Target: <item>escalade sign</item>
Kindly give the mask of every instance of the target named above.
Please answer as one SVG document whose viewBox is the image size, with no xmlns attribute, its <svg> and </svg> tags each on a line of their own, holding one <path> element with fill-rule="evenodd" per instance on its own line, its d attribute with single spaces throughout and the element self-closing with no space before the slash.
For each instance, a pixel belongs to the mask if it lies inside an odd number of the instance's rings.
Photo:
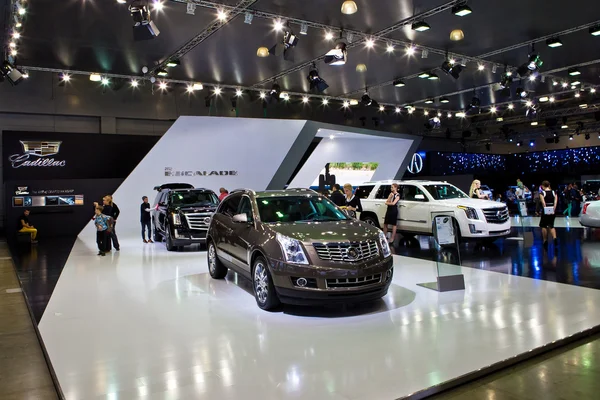
<svg viewBox="0 0 600 400">
<path fill-rule="evenodd" d="M 58 155 L 62 141 L 20 141 L 23 150 L 21 154 L 13 154 L 8 158 L 13 168 L 30 167 L 63 167 L 67 164 L 65 160 L 58 160 L 50 156 Z"/>
<path fill-rule="evenodd" d="M 170 167 L 165 167 L 165 176 L 170 177 L 184 177 L 207 176 L 237 176 L 238 172 L 231 170 L 205 170 L 201 171 L 185 170 L 175 170 Z"/>
</svg>

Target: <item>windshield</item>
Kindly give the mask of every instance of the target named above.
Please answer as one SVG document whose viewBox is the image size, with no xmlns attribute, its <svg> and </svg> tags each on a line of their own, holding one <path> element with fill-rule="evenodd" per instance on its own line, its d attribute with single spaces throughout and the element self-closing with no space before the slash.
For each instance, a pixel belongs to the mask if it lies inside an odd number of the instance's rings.
<svg viewBox="0 0 600 400">
<path fill-rule="evenodd" d="M 330 201 L 324 197 L 316 196 L 287 196 L 285 197 L 272 197 L 258 198 L 257 203 L 261 221 L 265 223 L 284 223 L 299 222 L 322 221 L 335 221 L 348 220 L 349 218 Z"/>
<path fill-rule="evenodd" d="M 214 193 L 209 191 L 182 191 L 180 192 L 175 192 L 171 194 L 171 201 L 172 205 L 177 206 L 209 206 L 218 204 L 218 199 Z"/>
<path fill-rule="evenodd" d="M 457 199 L 460 198 L 469 198 L 466 194 L 459 189 L 452 185 L 446 184 L 441 184 L 437 185 L 424 185 L 424 187 L 430 194 L 435 200 Z"/>
</svg>

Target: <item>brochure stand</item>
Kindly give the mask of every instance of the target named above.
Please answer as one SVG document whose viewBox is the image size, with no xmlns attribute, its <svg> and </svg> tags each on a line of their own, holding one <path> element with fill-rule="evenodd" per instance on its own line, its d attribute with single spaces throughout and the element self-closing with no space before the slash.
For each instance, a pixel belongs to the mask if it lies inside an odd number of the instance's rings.
<svg viewBox="0 0 600 400">
<path fill-rule="evenodd" d="M 525 199 L 518 199 L 519 215 L 515 218 L 517 218 L 521 227 L 521 231 L 519 236 L 515 237 L 507 238 L 507 240 L 514 240 L 523 242 L 524 247 L 531 247 L 533 244 L 533 233 L 524 231 L 526 227 L 525 224 L 525 217 L 528 217 L 527 203 Z"/>
<path fill-rule="evenodd" d="M 432 213 L 433 228 L 434 238 L 437 245 L 436 260 L 436 282 L 420 283 L 416 285 L 441 292 L 460 290 L 465 290 L 464 276 L 461 272 L 461 268 L 460 253 L 458 239 L 458 233 L 455 231 L 454 220 L 452 216 L 439 213 Z M 454 261 L 458 261 L 458 265 L 450 265 L 444 261 Z"/>
</svg>

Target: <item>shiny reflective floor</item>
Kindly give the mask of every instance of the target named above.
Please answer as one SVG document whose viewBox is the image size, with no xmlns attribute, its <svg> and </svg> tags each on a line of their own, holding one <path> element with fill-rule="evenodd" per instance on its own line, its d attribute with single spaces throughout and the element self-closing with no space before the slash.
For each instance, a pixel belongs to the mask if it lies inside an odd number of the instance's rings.
<svg viewBox="0 0 600 400">
<path fill-rule="evenodd" d="M 436 266 L 432 261 L 395 256 L 395 275 L 389 294 L 381 301 L 357 307 L 341 308 L 313 308 L 287 307 L 272 313 L 261 311 L 254 302 L 249 282 L 231 273 L 225 281 L 213 281 L 208 274 L 204 252 L 168 253 L 161 244 L 145 245 L 138 240 L 122 238 L 122 251 L 107 257 L 97 257 L 92 235 L 85 241 L 77 240 L 58 282 L 40 324 L 40 330 L 67 399 L 179 399 L 198 398 L 221 399 L 259 398 L 274 399 L 394 399 L 425 389 L 600 324 L 600 291 L 472 268 L 460 268 L 465 276 L 466 291 L 439 293 L 416 285 L 435 280 Z"/>
</svg>

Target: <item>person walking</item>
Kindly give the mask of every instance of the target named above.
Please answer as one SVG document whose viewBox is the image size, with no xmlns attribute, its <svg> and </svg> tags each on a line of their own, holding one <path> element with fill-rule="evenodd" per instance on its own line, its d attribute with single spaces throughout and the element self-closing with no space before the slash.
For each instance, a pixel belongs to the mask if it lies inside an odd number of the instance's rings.
<svg viewBox="0 0 600 400">
<path fill-rule="evenodd" d="M 221 202 L 225 199 L 224 198 L 230 193 L 225 188 L 221 187 L 219 190 L 220 194 L 218 198 L 220 203 Z"/>
<path fill-rule="evenodd" d="M 98 205 L 95 209 L 95 215 L 94 222 L 97 229 L 96 240 L 98 247 L 99 252 L 98 253 L 99 256 L 105 256 L 106 252 L 108 252 L 108 248 L 109 236 L 113 226 L 114 222 L 110 216 L 103 214 L 104 207 Z"/>
<path fill-rule="evenodd" d="M 571 194 L 572 190 L 572 184 L 569 184 L 565 189 L 563 193 L 564 193 L 565 198 L 567 206 L 563 213 L 565 215 L 570 218 L 572 210 Z"/>
<path fill-rule="evenodd" d="M 362 206 L 359 198 L 355 196 L 353 192 L 353 188 L 351 184 L 348 183 L 344 185 L 345 199 L 344 205 L 347 215 L 351 217 L 356 219 L 358 218 L 357 213 L 362 211 Z"/>
<path fill-rule="evenodd" d="M 341 207 L 345 205 L 345 201 L 344 194 L 342 194 L 340 185 L 336 183 L 332 187 L 332 192 L 330 196 L 331 201 L 336 205 L 339 207 Z"/>
<path fill-rule="evenodd" d="M 542 230 L 543 244 L 543 249 L 548 250 L 548 236 L 552 237 L 555 251 L 557 250 L 557 240 L 556 231 L 554 226 L 555 220 L 555 216 L 558 200 L 555 192 L 551 189 L 549 181 L 543 181 L 542 186 L 543 192 L 540 196 L 540 200 L 542 207 L 542 214 L 539 225 Z"/>
<path fill-rule="evenodd" d="M 110 213 L 106 213 L 106 210 L 104 213 L 112 218 L 112 222 L 113 224 L 112 229 L 108 232 L 109 240 L 116 251 L 120 251 L 120 245 L 117 237 L 115 228 L 117 220 L 120 214 L 120 211 L 118 207 L 113 201 L 112 195 L 107 195 L 103 200 L 105 204 L 110 205 Z"/>
<path fill-rule="evenodd" d="M 34 244 L 38 243 L 36 239 L 38 230 L 32 225 L 31 225 L 29 220 L 30 210 L 26 209 L 23 213 L 19 218 L 18 223 L 18 232 L 25 233 L 29 233 L 31 238 L 31 243 Z"/>
<path fill-rule="evenodd" d="M 392 225 L 392 233 L 389 243 L 394 243 L 396 235 L 398 219 L 398 206 L 397 204 L 400 199 L 400 196 L 398 192 L 398 183 L 392 183 L 391 188 L 391 192 L 387 199 L 385 203 L 387 207 L 386 213 L 384 219 L 383 231 L 386 237 L 388 232 L 388 225 Z"/>
<path fill-rule="evenodd" d="M 140 207 L 140 217 L 142 238 L 144 243 L 153 243 L 152 239 L 151 218 L 151 210 L 149 202 L 147 196 L 142 196 L 142 203 Z M 148 239 L 146 240 L 145 232 L 147 229 Z"/>
<path fill-rule="evenodd" d="M 488 196 L 482 193 L 480 188 L 482 183 L 478 180 L 474 180 L 471 185 L 469 193 L 470 198 L 479 199 L 489 200 Z"/>
</svg>

